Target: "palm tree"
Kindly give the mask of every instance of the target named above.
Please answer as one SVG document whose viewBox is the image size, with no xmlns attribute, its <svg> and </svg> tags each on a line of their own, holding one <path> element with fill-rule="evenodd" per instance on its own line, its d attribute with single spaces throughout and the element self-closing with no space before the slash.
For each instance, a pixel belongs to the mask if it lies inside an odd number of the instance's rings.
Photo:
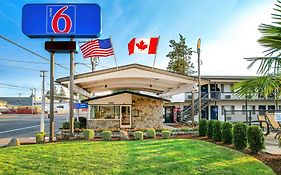
<svg viewBox="0 0 281 175">
<path fill-rule="evenodd" d="M 266 98 L 270 95 L 274 94 L 275 100 L 279 99 L 281 95 L 281 88 L 280 90 L 281 84 L 281 1 L 277 0 L 274 10 L 277 13 L 272 14 L 272 18 L 276 21 L 271 24 L 262 24 L 259 26 L 259 30 L 263 35 L 258 41 L 261 45 L 267 48 L 264 52 L 266 56 L 262 57 L 244 58 L 252 63 L 248 67 L 249 70 L 256 63 L 261 62 L 256 73 L 262 76 L 250 78 L 242 81 L 234 85 L 234 89 L 237 95 L 241 97 L 248 98 L 253 98 L 258 96 L 262 96 Z"/>
</svg>

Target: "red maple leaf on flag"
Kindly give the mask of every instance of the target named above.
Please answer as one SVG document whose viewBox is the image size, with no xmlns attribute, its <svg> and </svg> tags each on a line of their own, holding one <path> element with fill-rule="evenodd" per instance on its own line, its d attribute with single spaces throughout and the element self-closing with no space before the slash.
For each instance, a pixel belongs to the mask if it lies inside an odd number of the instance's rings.
<svg viewBox="0 0 281 175">
<path fill-rule="evenodd" d="M 148 45 L 147 46 L 143 40 L 142 40 L 138 43 L 136 43 L 136 46 L 139 48 L 137 49 L 144 50 L 146 49 Z"/>
</svg>

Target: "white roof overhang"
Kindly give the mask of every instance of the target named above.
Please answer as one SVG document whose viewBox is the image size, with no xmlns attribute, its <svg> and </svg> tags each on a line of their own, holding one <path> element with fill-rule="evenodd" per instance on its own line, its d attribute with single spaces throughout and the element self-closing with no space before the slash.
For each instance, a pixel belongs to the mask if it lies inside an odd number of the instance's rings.
<svg viewBox="0 0 281 175">
<path fill-rule="evenodd" d="M 176 73 L 165 70 L 159 69 L 137 64 L 131 64 L 115 68 L 105 69 L 103 70 L 77 75 L 74 77 L 74 81 L 75 85 L 74 91 L 88 97 L 93 93 L 116 90 L 135 90 L 151 92 L 158 94 L 162 97 L 166 97 L 177 94 L 190 91 L 196 86 L 197 82 L 197 77 L 189 76 Z M 69 82 L 69 77 L 66 77 L 57 79 L 57 82 L 62 84 L 68 86 Z M 206 84 L 209 82 L 207 80 L 201 79 L 202 84 Z"/>
</svg>

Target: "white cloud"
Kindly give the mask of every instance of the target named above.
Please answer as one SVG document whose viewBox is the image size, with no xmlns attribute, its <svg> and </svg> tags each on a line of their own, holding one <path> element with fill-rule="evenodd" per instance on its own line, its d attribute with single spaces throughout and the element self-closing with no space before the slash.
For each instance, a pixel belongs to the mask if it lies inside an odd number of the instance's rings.
<svg viewBox="0 0 281 175">
<path fill-rule="evenodd" d="M 253 68 L 247 71 L 247 67 L 249 63 L 242 58 L 257 56 L 261 56 L 265 55 L 261 52 L 265 50 L 257 43 L 257 41 L 261 35 L 258 30 L 258 26 L 262 23 L 271 23 L 271 18 L 270 14 L 272 13 L 273 3 L 269 1 L 266 2 L 252 9 L 247 9 L 236 16 L 224 27 L 222 25 L 222 29 L 218 31 L 217 38 L 214 40 L 204 43 L 203 39 L 202 46 L 202 59 L 203 63 L 202 68 L 202 74 L 207 75 L 254 75 L 257 69 Z"/>
</svg>

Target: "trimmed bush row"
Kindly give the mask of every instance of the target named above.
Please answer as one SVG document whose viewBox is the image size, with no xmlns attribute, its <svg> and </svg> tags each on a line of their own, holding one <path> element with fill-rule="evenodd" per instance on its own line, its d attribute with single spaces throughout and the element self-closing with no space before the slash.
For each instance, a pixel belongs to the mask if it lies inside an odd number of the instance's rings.
<svg viewBox="0 0 281 175">
<path fill-rule="evenodd" d="M 143 140 L 143 132 L 141 131 L 136 131 L 134 134 L 135 141 L 136 140 Z"/>
<path fill-rule="evenodd" d="M 208 126 L 208 121 L 205 119 L 203 119 L 199 121 L 199 136 L 207 136 Z"/>
<path fill-rule="evenodd" d="M 110 131 L 102 131 L 102 139 L 105 141 L 110 141 L 112 136 L 112 132 Z"/>
<path fill-rule="evenodd" d="M 45 143 L 45 139 L 46 133 L 44 132 L 40 132 L 36 134 L 36 143 L 39 144 Z"/>
<path fill-rule="evenodd" d="M 69 129 L 70 125 L 70 123 L 68 122 L 63 122 L 63 129 Z M 74 121 L 74 128 L 80 128 L 80 122 Z"/>
<path fill-rule="evenodd" d="M 238 123 L 234 125 L 231 123 L 227 122 L 223 122 L 216 120 L 212 120 L 208 121 L 208 120 L 203 119 L 199 121 L 199 135 L 202 136 L 207 136 L 214 141 L 221 141 L 225 144 L 231 144 L 233 143 L 235 148 L 239 150 L 244 149 L 245 149 L 248 145 L 250 150 L 254 153 L 258 153 L 260 151 L 264 148 L 264 135 L 260 127 L 256 126 L 249 126 L 244 123 Z"/>
<path fill-rule="evenodd" d="M 94 138 L 95 134 L 93 130 L 91 129 L 84 129 L 83 131 L 83 135 L 85 140 L 92 140 Z"/>
</svg>

